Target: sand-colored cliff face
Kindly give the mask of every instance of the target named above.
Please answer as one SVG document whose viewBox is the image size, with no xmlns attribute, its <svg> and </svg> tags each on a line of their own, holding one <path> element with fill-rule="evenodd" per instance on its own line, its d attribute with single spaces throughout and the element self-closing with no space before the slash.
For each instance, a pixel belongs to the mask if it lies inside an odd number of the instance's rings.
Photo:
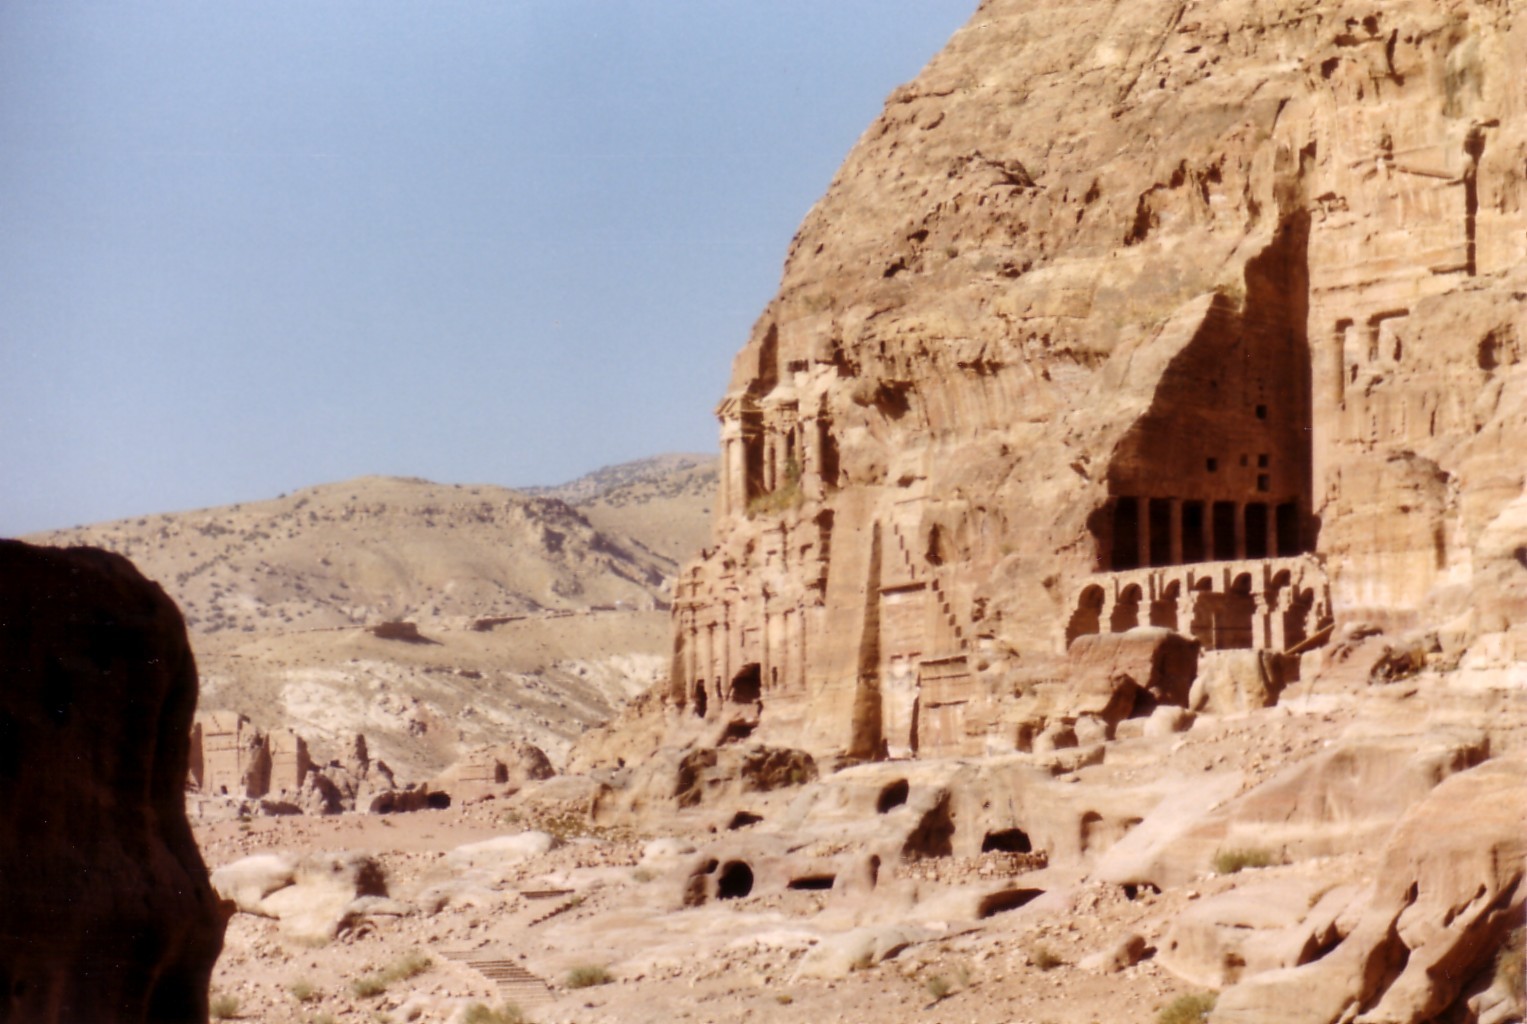
<svg viewBox="0 0 1527 1024">
<path fill-rule="evenodd" d="M 712 547 L 680 577 L 670 703 L 712 720 L 727 706 L 755 709 L 755 736 L 821 752 L 953 754 L 1009 750 L 1026 743 L 1022 699 L 1065 675 L 1059 660 L 1075 636 L 1155 624 L 1197 638 L 1208 662 L 1309 646 L 1333 620 L 1437 631 L 1441 650 L 1467 670 L 1495 671 L 1527 658 L 1527 566 L 1523 444 L 1527 439 L 1527 85 L 1527 36 L 1507 0 L 1360 3 L 988 0 L 918 78 L 893 94 L 792 242 L 781 287 L 738 357 L 720 408 L 724 474 Z"/>
</svg>

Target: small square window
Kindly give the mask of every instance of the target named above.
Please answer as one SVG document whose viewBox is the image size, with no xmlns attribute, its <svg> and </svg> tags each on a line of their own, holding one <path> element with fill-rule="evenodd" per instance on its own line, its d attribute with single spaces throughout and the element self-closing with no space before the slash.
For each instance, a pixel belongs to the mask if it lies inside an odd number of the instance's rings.
<svg viewBox="0 0 1527 1024">
<path fill-rule="evenodd" d="M 1259 468 L 1267 468 L 1269 465 L 1269 455 L 1266 453 L 1259 453 L 1257 464 Z"/>
<path fill-rule="evenodd" d="M 1255 407 L 1255 414 L 1257 419 L 1267 419 L 1267 406 L 1264 404 L 1257 404 Z"/>
<path fill-rule="evenodd" d="M 1247 467 L 1249 464 L 1249 456 L 1245 454 L 1242 454 L 1239 459 L 1239 463 L 1241 467 Z"/>
<path fill-rule="evenodd" d="M 1257 477 L 1257 490 L 1260 492 L 1266 492 L 1270 490 L 1270 479 L 1268 474 L 1259 474 Z"/>
<path fill-rule="evenodd" d="M 1213 457 L 1206 458 L 1206 471 L 1212 473 L 1217 472 L 1217 459 Z"/>
</svg>

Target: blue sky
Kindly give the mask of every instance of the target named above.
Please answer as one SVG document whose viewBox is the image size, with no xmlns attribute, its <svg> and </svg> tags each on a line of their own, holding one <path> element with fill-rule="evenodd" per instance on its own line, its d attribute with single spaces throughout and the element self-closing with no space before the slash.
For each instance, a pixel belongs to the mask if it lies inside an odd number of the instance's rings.
<svg viewBox="0 0 1527 1024">
<path fill-rule="evenodd" d="M 112 3 L 4 0 L 0 19 L 0 535 L 263 498 L 298 487 L 371 473 L 509 485 L 556 483 L 603 465 L 666 451 L 714 449 L 714 408 L 734 354 L 776 286 L 788 239 L 889 91 L 914 75 L 971 13 L 976 0 L 405 0 Z"/>
</svg>

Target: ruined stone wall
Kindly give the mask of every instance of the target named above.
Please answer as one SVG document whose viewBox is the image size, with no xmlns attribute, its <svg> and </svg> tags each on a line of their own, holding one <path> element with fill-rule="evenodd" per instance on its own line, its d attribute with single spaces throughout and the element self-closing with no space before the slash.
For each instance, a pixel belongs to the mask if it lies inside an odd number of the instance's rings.
<svg viewBox="0 0 1527 1024">
<path fill-rule="evenodd" d="M 1090 0 L 1057 10 L 1034 0 L 987 0 L 922 74 L 893 94 L 792 241 L 781 287 L 739 355 L 719 409 L 724 475 L 713 546 L 683 571 L 675 606 L 676 650 L 668 702 L 699 721 L 741 716 L 759 737 L 827 753 L 966 754 L 1013 748 L 1010 696 L 1064 674 L 1056 659 L 1076 635 L 1163 624 L 1214 648 L 1293 649 L 1338 618 L 1445 627 L 1452 644 L 1506 662 L 1527 654 L 1509 615 L 1526 601 L 1509 535 L 1523 512 L 1524 371 L 1527 126 L 1524 35 L 1505 0 L 1363 3 Z"/>
</svg>

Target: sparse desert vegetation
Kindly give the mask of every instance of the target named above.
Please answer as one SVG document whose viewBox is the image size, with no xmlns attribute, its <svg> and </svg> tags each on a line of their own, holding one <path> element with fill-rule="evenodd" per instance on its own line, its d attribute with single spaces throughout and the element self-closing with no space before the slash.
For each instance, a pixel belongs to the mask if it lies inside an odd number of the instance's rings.
<svg viewBox="0 0 1527 1024">
<path fill-rule="evenodd" d="M 1217 997 L 1215 993 L 1197 993 L 1180 996 L 1161 1009 L 1157 1017 L 1157 1024 L 1202 1024 L 1216 1005 Z"/>
<path fill-rule="evenodd" d="M 1214 870 L 1219 874 L 1226 875 L 1234 874 L 1248 868 L 1261 868 L 1270 866 L 1277 862 L 1274 854 L 1269 850 L 1261 848 L 1241 848 L 1221 851 L 1215 854 L 1213 861 Z"/>
</svg>

